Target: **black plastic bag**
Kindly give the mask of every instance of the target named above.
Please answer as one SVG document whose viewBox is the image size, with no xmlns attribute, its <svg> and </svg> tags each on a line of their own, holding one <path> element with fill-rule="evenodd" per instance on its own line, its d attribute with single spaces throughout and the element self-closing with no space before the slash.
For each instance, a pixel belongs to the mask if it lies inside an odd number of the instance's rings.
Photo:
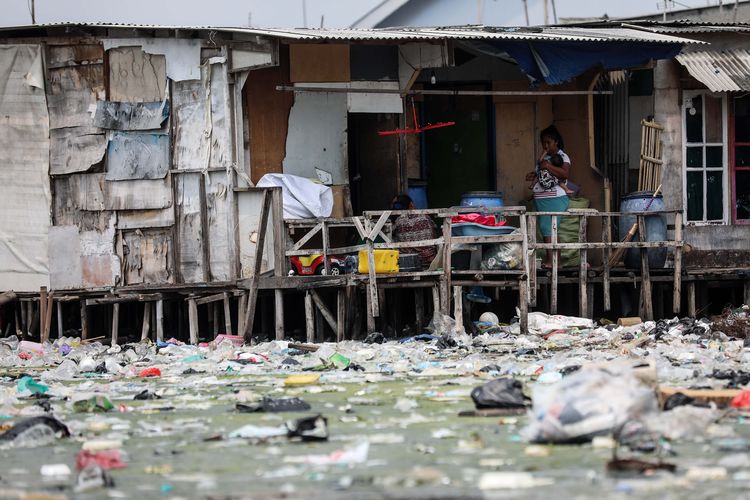
<svg viewBox="0 0 750 500">
<path fill-rule="evenodd" d="M 472 390 L 471 395 L 477 409 L 494 408 L 522 408 L 528 406 L 529 402 L 529 398 L 523 394 L 523 386 L 520 381 L 508 378 L 502 378 L 493 380 Z"/>
</svg>

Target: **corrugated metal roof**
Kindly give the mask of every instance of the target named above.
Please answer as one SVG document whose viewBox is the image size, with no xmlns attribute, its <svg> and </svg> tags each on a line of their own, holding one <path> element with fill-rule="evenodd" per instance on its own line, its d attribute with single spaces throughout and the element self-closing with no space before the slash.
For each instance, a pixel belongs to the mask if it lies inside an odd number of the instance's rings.
<svg viewBox="0 0 750 500">
<path fill-rule="evenodd" d="M 199 30 L 265 36 L 290 40 L 309 41 L 400 41 L 477 40 L 565 41 L 599 42 L 695 43 L 689 39 L 637 29 L 618 27 L 507 27 L 469 26 L 418 28 L 357 29 L 265 28 L 189 26 L 101 23 L 51 23 L 47 24 L 7 27 L 0 27 L 0 31 L 27 30 L 40 30 L 52 28 L 113 28 Z"/>
<path fill-rule="evenodd" d="M 692 76 L 707 86 L 713 92 L 738 91 L 750 91 L 750 51 L 742 49 L 731 49 L 733 50 L 709 51 L 698 51 L 679 54 L 676 58 L 688 71 Z"/>
</svg>

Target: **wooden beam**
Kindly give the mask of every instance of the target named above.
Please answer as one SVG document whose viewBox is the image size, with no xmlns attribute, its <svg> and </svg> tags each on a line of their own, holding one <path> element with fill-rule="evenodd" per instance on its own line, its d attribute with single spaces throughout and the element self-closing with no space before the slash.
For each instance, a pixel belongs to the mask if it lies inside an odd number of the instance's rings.
<svg viewBox="0 0 750 500">
<path fill-rule="evenodd" d="M 452 256 L 452 247 L 451 220 L 449 216 L 443 219 L 443 238 L 444 242 L 443 249 L 443 264 L 444 276 L 441 282 L 441 314 L 449 314 L 450 304 L 450 297 L 449 292 L 451 288 Z"/>
<path fill-rule="evenodd" d="M 197 305 L 202 305 L 207 304 L 218 301 L 223 300 L 226 294 L 227 293 L 218 293 L 207 296 L 194 299 Z M 187 297 L 185 300 L 189 300 Z"/>
<path fill-rule="evenodd" d="M 102 305 L 137 301 L 140 302 L 159 300 L 163 295 L 156 293 L 158 294 L 133 294 L 98 298 L 86 299 L 86 304 L 90 306 L 95 305 Z"/>
<path fill-rule="evenodd" d="M 198 313 L 196 301 L 194 298 L 188 300 L 189 333 L 190 337 L 190 344 L 194 345 L 198 345 L 199 337 Z"/>
<path fill-rule="evenodd" d="M 283 207 L 283 197 L 282 188 L 271 188 L 270 199 L 270 205 L 273 221 L 272 232 L 274 240 L 274 276 L 287 276 L 289 269 L 289 263 L 285 256 L 285 252 L 287 248 L 287 233 L 284 226 Z"/>
<path fill-rule="evenodd" d="M 7 303 L 12 302 L 17 300 L 17 296 L 15 292 L 13 291 L 5 291 L 7 292 L 0 293 L 0 305 L 3 305 Z"/>
<path fill-rule="evenodd" d="M 300 250 L 304 244 L 308 242 L 311 239 L 320 231 L 322 227 L 322 223 L 317 223 L 313 228 L 308 231 L 305 235 L 292 246 L 291 250 Z"/>
<path fill-rule="evenodd" d="M 253 329 L 258 290 L 258 283 L 261 267 L 266 230 L 271 202 L 268 190 L 264 190 L 263 193 L 256 244 L 255 257 L 252 273 L 249 280 L 247 306 L 243 323 L 243 332 L 237 332 L 247 338 L 250 336 Z"/>
</svg>

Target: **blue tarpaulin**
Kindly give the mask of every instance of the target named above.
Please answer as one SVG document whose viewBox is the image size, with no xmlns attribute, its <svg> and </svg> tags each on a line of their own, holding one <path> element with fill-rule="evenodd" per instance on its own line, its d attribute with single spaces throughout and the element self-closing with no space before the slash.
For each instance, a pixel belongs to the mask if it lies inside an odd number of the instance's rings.
<svg viewBox="0 0 750 500">
<path fill-rule="evenodd" d="M 548 42 L 503 41 L 491 43 L 495 48 L 506 51 L 519 65 L 522 71 L 537 81 L 549 84 L 558 84 L 566 82 L 594 67 L 600 67 L 606 70 L 615 69 L 625 69 L 643 65 L 654 59 L 671 59 L 679 53 L 681 48 L 680 44 L 643 42 L 614 42 L 598 43 L 573 41 L 569 42 Z"/>
</svg>

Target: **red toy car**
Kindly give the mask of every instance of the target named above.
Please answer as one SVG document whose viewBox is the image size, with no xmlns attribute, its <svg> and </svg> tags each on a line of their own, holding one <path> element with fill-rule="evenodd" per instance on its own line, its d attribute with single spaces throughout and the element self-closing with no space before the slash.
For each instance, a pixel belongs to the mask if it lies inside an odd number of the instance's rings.
<svg viewBox="0 0 750 500">
<path fill-rule="evenodd" d="M 292 266 L 292 273 L 298 275 L 325 275 L 325 268 L 322 254 L 313 254 L 306 256 L 293 256 L 289 258 Z M 330 275 L 338 276 L 344 273 L 344 260 L 335 256 L 329 256 Z"/>
</svg>

